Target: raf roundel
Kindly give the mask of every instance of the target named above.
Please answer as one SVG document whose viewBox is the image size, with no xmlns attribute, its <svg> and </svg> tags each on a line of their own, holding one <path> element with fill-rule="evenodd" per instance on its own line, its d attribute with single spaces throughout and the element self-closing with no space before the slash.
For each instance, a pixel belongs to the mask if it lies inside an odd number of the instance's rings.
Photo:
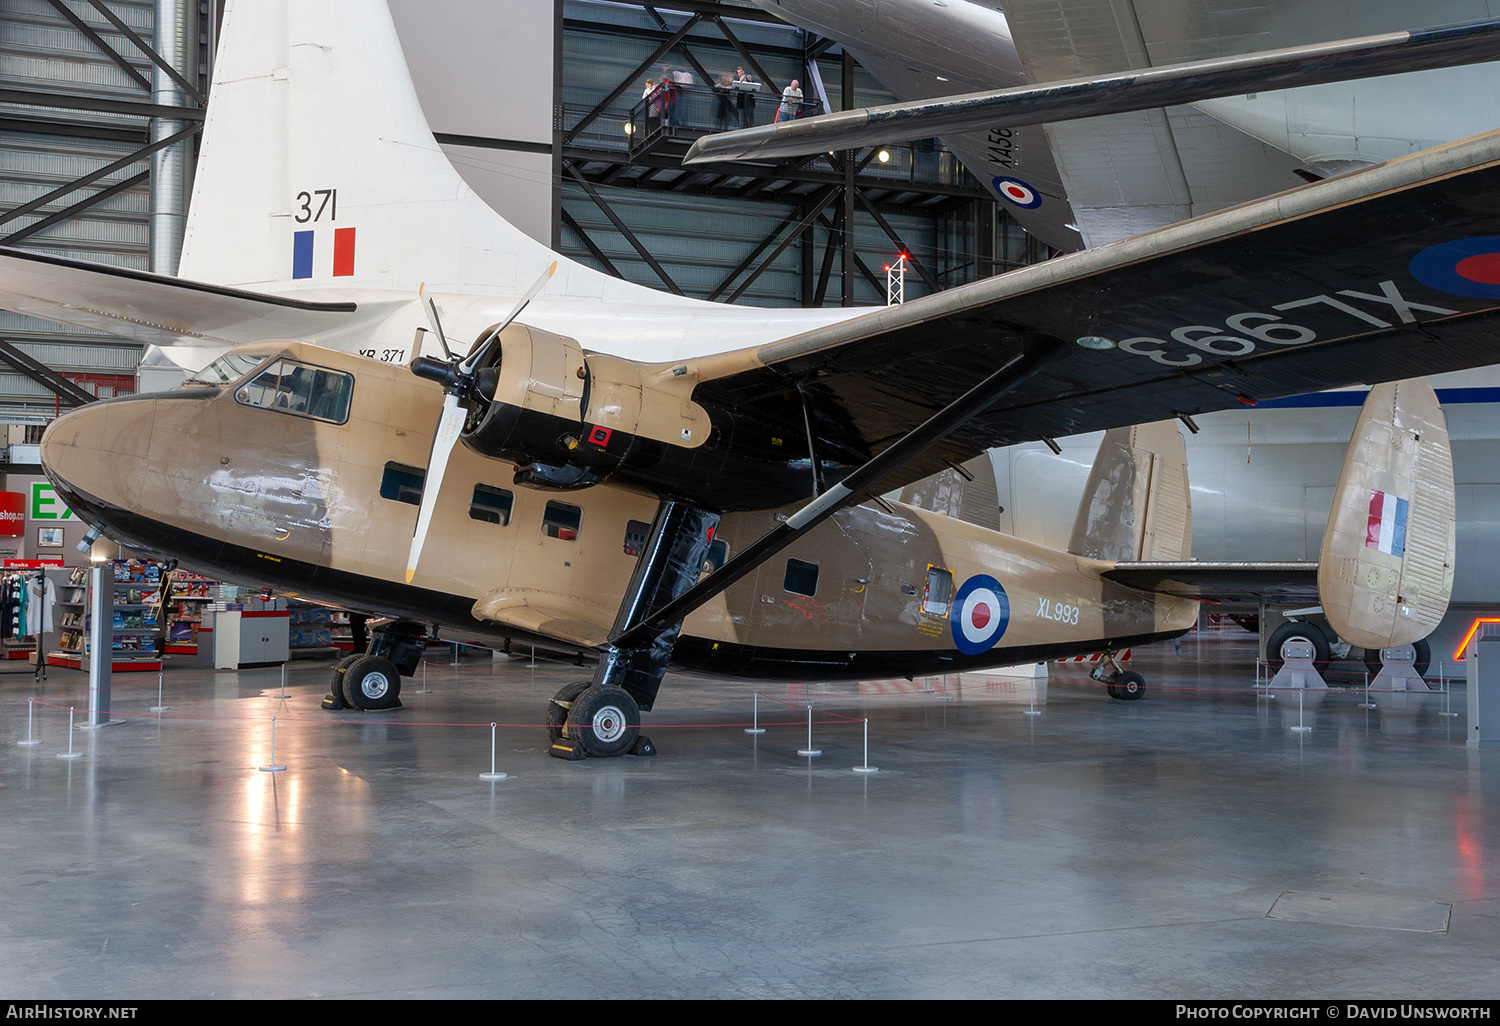
<svg viewBox="0 0 1500 1026">
<path fill-rule="evenodd" d="M 994 647 L 1006 630 L 1010 616 L 1010 604 L 1004 588 L 995 578 L 985 575 L 977 575 L 968 579 L 959 590 L 955 600 L 951 618 L 951 630 L 956 645 L 961 652 L 968 655 L 980 655 Z"/>
<path fill-rule="evenodd" d="M 1042 197 L 1038 192 L 1026 183 L 1016 178 L 1001 176 L 992 179 L 992 185 L 1001 198 L 1021 208 L 1034 209 L 1041 205 Z"/>
<path fill-rule="evenodd" d="M 1500 299 L 1500 237 L 1477 237 L 1450 241 L 1427 248 L 1411 259 L 1409 266 L 1410 273 L 1421 283 L 1439 291 L 1454 295 L 1485 299 Z"/>
</svg>

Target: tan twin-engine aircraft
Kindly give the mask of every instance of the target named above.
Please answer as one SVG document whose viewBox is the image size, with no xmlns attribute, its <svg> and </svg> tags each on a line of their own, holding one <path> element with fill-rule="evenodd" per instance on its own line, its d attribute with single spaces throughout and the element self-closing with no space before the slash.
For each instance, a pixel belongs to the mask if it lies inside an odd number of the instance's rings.
<svg viewBox="0 0 1500 1026">
<path fill-rule="evenodd" d="M 1500 321 L 1500 134 L 1474 139 L 891 308 L 868 311 L 755 311 L 656 296 L 557 258 L 476 206 L 421 122 L 383 4 L 230 3 L 196 190 L 183 281 L 8 250 L 0 256 L 0 303 L 43 317 L 110 328 L 177 353 L 208 351 L 182 388 L 92 404 L 54 421 L 42 443 L 46 473 L 78 514 L 117 540 L 179 558 L 184 566 L 385 618 L 368 652 L 339 664 L 340 697 L 361 710 L 394 706 L 423 636 L 562 644 L 597 654 L 594 679 L 562 690 L 547 707 L 557 755 L 640 752 L 640 712 L 651 708 L 668 665 L 760 678 L 866 678 L 979 668 L 1109 649 L 1179 635 L 1195 622 L 1203 569 L 1189 565 L 1191 522 L 1179 418 L 1279 396 L 1497 362 Z M 1429 390 L 1408 382 L 1382 392 L 1340 506 L 1368 513 L 1374 534 L 1330 531 L 1324 588 L 1376 624 L 1375 643 L 1408 644 L 1446 603 L 1444 565 L 1451 586 L 1452 480 L 1439 473 L 1448 442 Z M 1003 444 L 1108 430 L 1066 552 L 881 497 Z M 1142 679 L 1112 667 L 1114 697 L 1139 697 Z M 412 263 L 439 268 L 419 304 Z"/>
</svg>

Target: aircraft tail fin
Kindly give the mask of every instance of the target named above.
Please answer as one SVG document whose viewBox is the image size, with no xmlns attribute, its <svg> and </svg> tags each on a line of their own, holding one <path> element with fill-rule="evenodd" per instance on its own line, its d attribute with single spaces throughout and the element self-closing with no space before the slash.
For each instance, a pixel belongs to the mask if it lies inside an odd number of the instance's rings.
<svg viewBox="0 0 1500 1026">
<path fill-rule="evenodd" d="M 1191 553 L 1191 511 L 1184 443 L 1174 421 L 1165 421 L 1106 431 L 1088 479 L 1077 514 L 1068 551 L 1088 558 L 1134 561 L 1185 560 Z"/>
<path fill-rule="evenodd" d="M 900 491 L 898 501 L 915 507 L 945 514 L 950 517 L 993 530 L 1000 530 L 1000 514 L 996 476 L 990 455 L 985 453 L 960 465 L 905 486 Z"/>
<path fill-rule="evenodd" d="M 179 270 L 180 277 L 283 293 L 294 289 L 361 288 L 415 292 L 424 281 L 431 292 L 507 295 L 519 294 L 556 255 L 491 210 L 463 181 L 433 137 L 416 95 L 389 11 L 382 0 L 229 0 L 226 10 Z M 654 303 L 680 301 L 563 259 L 548 296 Z"/>
<path fill-rule="evenodd" d="M 1334 494 L 1319 559 L 1318 586 L 1324 611 L 1337 633 L 1347 641 L 1371 651 L 1415 643 L 1430 634 L 1445 613 L 1453 584 L 1456 544 L 1455 492 L 1450 443 L 1444 416 L 1434 391 L 1424 378 L 1374 386 L 1364 404 Z"/>
</svg>

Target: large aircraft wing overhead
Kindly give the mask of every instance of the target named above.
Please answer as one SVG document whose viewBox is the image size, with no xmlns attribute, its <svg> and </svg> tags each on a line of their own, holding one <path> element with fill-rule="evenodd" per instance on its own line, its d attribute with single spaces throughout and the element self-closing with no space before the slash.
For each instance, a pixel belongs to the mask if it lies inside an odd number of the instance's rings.
<svg viewBox="0 0 1500 1026">
<path fill-rule="evenodd" d="M 148 344 L 163 346 L 196 345 L 226 346 L 270 338 L 313 339 L 347 325 L 363 312 L 355 302 L 316 302 L 252 292 L 78 260 L 0 247 L 0 308 L 48 320 L 106 332 Z"/>
<path fill-rule="evenodd" d="M 1017 31 L 1016 42 L 1032 85 L 891 104 L 708 136 L 696 142 L 683 162 L 690 164 L 723 159 L 774 159 L 816 152 L 909 141 L 950 132 L 1034 125 L 1133 112 L 1246 93 L 1491 61 L 1500 58 L 1500 20 L 1412 31 L 1400 31 L 1150 67 L 1143 43 L 1135 46 L 1111 18 L 1104 28 L 1084 22 L 1094 38 L 1078 40 L 1079 27 L 1069 20 L 1050 27 L 1048 46 L 1025 45 L 1029 26 L 1020 5 L 1006 4 L 1007 14 Z M 1083 65 L 1082 75 L 1069 66 Z"/>
<path fill-rule="evenodd" d="M 777 423 L 789 395 L 802 395 L 816 437 L 845 452 L 878 453 L 1027 347 L 1044 339 L 1061 339 L 1068 353 L 881 483 L 877 493 L 899 487 L 998 446 L 1253 404 L 1259 400 L 1500 363 L 1500 131 L 1198 218 L 1108 246 L 1059 258 L 760 347 L 701 360 L 695 399 Z"/>
</svg>

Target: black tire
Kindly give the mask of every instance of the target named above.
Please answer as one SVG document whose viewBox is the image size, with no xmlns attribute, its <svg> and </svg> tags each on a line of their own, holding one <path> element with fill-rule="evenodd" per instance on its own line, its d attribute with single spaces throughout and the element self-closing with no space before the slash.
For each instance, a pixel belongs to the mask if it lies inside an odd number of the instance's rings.
<svg viewBox="0 0 1500 1026">
<path fill-rule="evenodd" d="M 592 682 L 585 680 L 567 684 L 549 700 L 546 711 L 546 724 L 550 742 L 555 742 L 562 738 L 571 706 L 581 694 L 591 686 Z"/>
<path fill-rule="evenodd" d="M 1323 630 L 1317 624 L 1302 622 L 1289 622 L 1279 626 L 1268 641 L 1266 653 L 1267 665 L 1273 675 L 1280 670 L 1284 662 L 1282 647 L 1290 640 L 1305 640 L 1311 643 L 1314 649 L 1313 666 L 1321 674 L 1327 671 L 1331 655 L 1329 641 Z"/>
<path fill-rule="evenodd" d="M 1145 690 L 1144 678 L 1139 674 L 1132 671 L 1127 671 L 1118 676 L 1110 686 L 1111 697 L 1128 701 L 1138 700 L 1143 697 Z"/>
<path fill-rule="evenodd" d="M 379 656 L 362 655 L 343 668 L 342 690 L 345 702 L 350 706 L 361 711 L 368 711 L 392 708 L 399 705 L 400 679 L 399 672 L 391 661 Z"/>
<path fill-rule="evenodd" d="M 626 754 L 634 744 L 639 734 L 639 709 L 634 699 L 622 689 L 607 685 L 597 685 L 585 689 L 572 704 L 567 721 L 567 734 L 581 745 L 590 757 L 611 757 Z"/>
<path fill-rule="evenodd" d="M 343 699 L 342 683 L 344 670 L 361 656 L 356 654 L 346 656 L 337 661 L 334 665 L 331 672 L 330 690 L 333 695 L 341 700 Z"/>
<path fill-rule="evenodd" d="M 1106 685 L 1106 690 L 1109 697 L 1113 699 L 1118 699 L 1122 697 L 1113 683 Z"/>
<path fill-rule="evenodd" d="M 1415 657 L 1413 665 L 1414 671 L 1420 676 L 1425 677 L 1431 663 L 1431 649 L 1429 641 L 1424 638 L 1414 643 Z M 1372 680 L 1380 671 L 1383 666 L 1379 650 L 1363 650 L 1363 658 Z"/>
</svg>

